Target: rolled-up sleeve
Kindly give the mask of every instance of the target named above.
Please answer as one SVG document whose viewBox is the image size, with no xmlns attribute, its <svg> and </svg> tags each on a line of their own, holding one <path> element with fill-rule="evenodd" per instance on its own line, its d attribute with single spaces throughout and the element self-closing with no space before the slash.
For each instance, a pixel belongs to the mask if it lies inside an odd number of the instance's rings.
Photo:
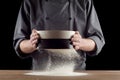
<svg viewBox="0 0 120 80">
<path fill-rule="evenodd" d="M 30 28 L 30 24 L 29 17 L 30 19 L 29 14 L 29 8 L 27 4 L 26 3 L 25 1 L 23 5 L 21 5 L 18 16 L 16 23 L 14 34 L 13 41 L 13 46 L 16 52 L 19 57 L 24 57 L 28 56 L 26 55 L 20 50 L 19 45 L 21 41 L 25 39 L 29 39 L 30 34 L 31 32 Z"/>
<path fill-rule="evenodd" d="M 95 42 L 96 46 L 96 49 L 95 50 L 91 52 L 87 52 L 89 56 L 90 55 L 91 56 L 96 55 L 101 52 L 102 49 L 105 44 L 105 38 L 104 38 L 100 23 L 98 19 L 98 17 L 96 11 L 94 7 L 93 2 L 92 0 L 87 0 L 89 1 L 87 5 L 87 10 L 88 8 L 87 13 L 87 23 L 86 28 L 87 26 L 86 33 L 86 37 L 91 39 Z"/>
</svg>

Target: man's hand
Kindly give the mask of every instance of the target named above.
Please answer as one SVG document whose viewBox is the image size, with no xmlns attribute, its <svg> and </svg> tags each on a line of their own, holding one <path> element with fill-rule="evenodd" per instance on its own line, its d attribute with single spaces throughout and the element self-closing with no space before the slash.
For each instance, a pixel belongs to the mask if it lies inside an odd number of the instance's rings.
<svg viewBox="0 0 120 80">
<path fill-rule="evenodd" d="M 30 53 L 36 50 L 37 50 L 37 45 L 39 37 L 40 39 L 39 35 L 36 30 L 33 29 L 31 35 L 30 34 L 30 39 L 28 40 L 23 40 L 20 44 L 20 48 L 22 52 L 26 53 Z"/>
<path fill-rule="evenodd" d="M 30 39 L 31 47 L 36 48 L 37 47 L 38 39 L 40 38 L 39 35 L 36 30 L 33 29 L 32 32 L 31 36 L 30 34 Z"/>
<path fill-rule="evenodd" d="M 73 45 L 76 51 L 77 50 L 89 51 L 93 51 L 95 48 L 95 43 L 92 39 L 86 38 L 82 38 L 82 37 L 78 31 L 77 30 L 71 39 Z"/>
</svg>

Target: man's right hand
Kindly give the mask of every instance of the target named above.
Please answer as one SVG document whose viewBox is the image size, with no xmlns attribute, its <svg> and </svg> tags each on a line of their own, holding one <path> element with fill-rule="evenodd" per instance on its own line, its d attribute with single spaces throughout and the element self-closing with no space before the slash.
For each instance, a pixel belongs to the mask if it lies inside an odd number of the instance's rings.
<svg viewBox="0 0 120 80">
<path fill-rule="evenodd" d="M 23 40 L 20 44 L 20 50 L 24 53 L 28 54 L 33 52 L 33 51 L 37 50 L 37 46 L 38 40 L 40 37 L 38 33 L 37 34 L 37 30 L 33 29 L 31 35 L 30 34 L 30 39 L 26 40 Z"/>
</svg>

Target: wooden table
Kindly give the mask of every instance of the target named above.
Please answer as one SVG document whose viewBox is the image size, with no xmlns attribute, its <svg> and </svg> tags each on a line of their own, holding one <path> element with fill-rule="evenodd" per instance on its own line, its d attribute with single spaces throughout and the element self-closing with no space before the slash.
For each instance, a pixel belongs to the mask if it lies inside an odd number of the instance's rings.
<svg viewBox="0 0 120 80">
<path fill-rule="evenodd" d="M 25 73 L 29 73 L 31 71 L 27 70 L 0 70 L 0 80 L 120 80 L 120 71 L 118 70 L 115 71 L 111 70 L 112 71 L 108 70 L 101 70 L 97 71 L 99 70 L 91 71 L 83 71 L 81 72 L 88 73 L 88 75 L 86 76 L 39 76 L 31 75 L 33 76 L 29 75 L 25 75 Z"/>
</svg>

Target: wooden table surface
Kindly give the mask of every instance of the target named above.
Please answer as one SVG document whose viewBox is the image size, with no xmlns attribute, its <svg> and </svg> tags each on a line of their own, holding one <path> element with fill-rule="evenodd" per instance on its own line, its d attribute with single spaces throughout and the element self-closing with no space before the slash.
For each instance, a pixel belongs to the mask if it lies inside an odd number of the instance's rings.
<svg viewBox="0 0 120 80">
<path fill-rule="evenodd" d="M 28 73 L 32 71 L 26 70 L 0 70 L 0 80 L 120 80 L 120 71 L 118 70 L 114 71 L 116 70 L 98 70 L 90 71 L 92 70 L 82 71 L 77 71 L 79 72 L 88 73 L 88 75 L 84 76 L 39 76 L 31 75 L 33 76 L 29 75 L 25 75 L 25 73 Z"/>
</svg>

